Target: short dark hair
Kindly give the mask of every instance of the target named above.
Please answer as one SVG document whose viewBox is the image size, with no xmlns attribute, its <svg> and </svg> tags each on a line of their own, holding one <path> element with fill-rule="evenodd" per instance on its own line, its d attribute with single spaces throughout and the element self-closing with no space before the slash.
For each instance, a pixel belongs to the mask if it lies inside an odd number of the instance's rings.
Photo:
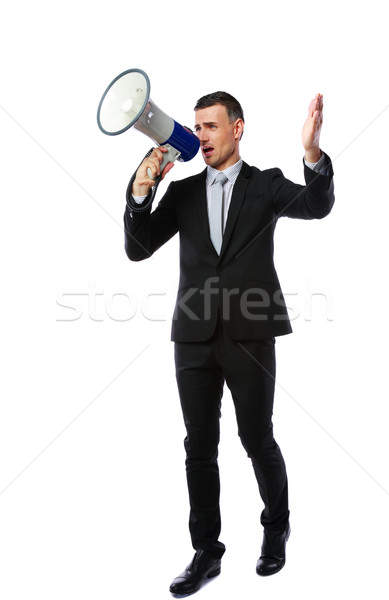
<svg viewBox="0 0 389 600">
<path fill-rule="evenodd" d="M 228 116 L 230 122 L 234 122 L 236 120 L 241 118 L 244 123 L 244 117 L 243 110 L 239 102 L 231 95 L 226 92 L 218 91 L 213 93 L 206 95 L 202 97 L 198 100 L 194 109 L 196 111 L 205 108 L 219 104 L 225 106 Z"/>
</svg>

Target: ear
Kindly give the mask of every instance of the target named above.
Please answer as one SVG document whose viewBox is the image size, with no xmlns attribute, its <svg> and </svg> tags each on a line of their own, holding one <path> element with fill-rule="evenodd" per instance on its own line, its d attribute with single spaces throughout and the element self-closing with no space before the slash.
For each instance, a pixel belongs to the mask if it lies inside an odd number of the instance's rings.
<svg viewBox="0 0 389 600">
<path fill-rule="evenodd" d="M 234 135 L 235 139 L 240 139 L 243 133 L 244 128 L 244 124 L 243 120 L 239 118 L 239 119 L 236 120 L 234 124 Z"/>
</svg>

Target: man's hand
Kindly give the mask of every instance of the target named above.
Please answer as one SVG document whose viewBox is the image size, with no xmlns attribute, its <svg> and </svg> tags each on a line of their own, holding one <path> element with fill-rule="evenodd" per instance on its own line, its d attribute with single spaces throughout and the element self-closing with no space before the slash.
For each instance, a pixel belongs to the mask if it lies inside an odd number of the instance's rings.
<svg viewBox="0 0 389 600">
<path fill-rule="evenodd" d="M 143 160 L 138 170 L 133 184 L 132 191 L 133 196 L 146 196 L 155 183 L 155 178 L 161 174 L 160 168 L 163 158 L 163 153 L 168 152 L 165 147 L 162 146 L 154 149 L 150 156 Z M 169 162 L 162 171 L 162 180 L 175 164 Z M 148 169 L 150 169 L 153 179 L 148 176 Z"/>
<path fill-rule="evenodd" d="M 314 163 L 318 161 L 321 155 L 320 146 L 320 136 L 323 119 L 323 96 L 320 94 L 316 94 L 315 98 L 310 103 L 308 111 L 308 116 L 304 124 L 302 132 L 302 140 L 305 151 L 305 160 L 308 162 Z"/>
</svg>

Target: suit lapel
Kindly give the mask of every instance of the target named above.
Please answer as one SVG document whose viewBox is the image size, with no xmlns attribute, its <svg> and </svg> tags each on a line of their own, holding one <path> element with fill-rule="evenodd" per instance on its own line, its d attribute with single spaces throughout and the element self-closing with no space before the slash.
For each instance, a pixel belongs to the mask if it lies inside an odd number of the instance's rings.
<svg viewBox="0 0 389 600">
<path fill-rule="evenodd" d="M 209 232 L 208 204 L 207 201 L 207 190 L 206 186 L 207 176 L 207 169 L 203 170 L 192 181 L 190 193 L 192 207 L 188 214 L 190 219 L 198 219 L 200 223 L 200 230 L 204 238 L 204 241 L 210 252 L 214 252 L 216 257 L 217 254 L 211 240 Z"/>
<path fill-rule="evenodd" d="M 204 169 L 198 176 L 193 185 L 192 190 L 193 197 L 194 197 L 198 208 L 196 212 L 200 222 L 200 229 L 203 233 L 205 242 L 211 251 L 217 256 L 217 254 L 210 238 L 210 234 L 206 188 L 207 169 Z"/>
</svg>

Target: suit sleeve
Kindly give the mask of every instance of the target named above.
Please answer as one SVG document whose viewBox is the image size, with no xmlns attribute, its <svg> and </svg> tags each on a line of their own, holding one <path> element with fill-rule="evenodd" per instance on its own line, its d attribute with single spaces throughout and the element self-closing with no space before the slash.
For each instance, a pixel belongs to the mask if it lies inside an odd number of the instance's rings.
<svg viewBox="0 0 389 600">
<path fill-rule="evenodd" d="M 325 217 L 331 212 L 334 202 L 333 170 L 330 158 L 325 154 L 326 159 L 325 172 L 328 174 L 318 173 L 304 165 L 305 186 L 296 184 L 284 177 L 280 169 L 274 169 L 272 184 L 273 201 L 275 206 L 276 212 L 279 217 L 284 216 L 293 218 L 310 219 L 320 219 Z"/>
<path fill-rule="evenodd" d="M 131 202 L 127 201 L 124 217 L 125 250 L 129 259 L 133 261 L 140 261 L 152 256 L 154 252 L 174 236 L 178 229 L 175 210 L 174 191 L 174 183 L 171 183 L 168 189 L 155 210 L 151 213 L 151 206 L 143 212 L 136 212 L 131 209 Z M 143 203 L 147 204 L 148 198 Z"/>
</svg>

